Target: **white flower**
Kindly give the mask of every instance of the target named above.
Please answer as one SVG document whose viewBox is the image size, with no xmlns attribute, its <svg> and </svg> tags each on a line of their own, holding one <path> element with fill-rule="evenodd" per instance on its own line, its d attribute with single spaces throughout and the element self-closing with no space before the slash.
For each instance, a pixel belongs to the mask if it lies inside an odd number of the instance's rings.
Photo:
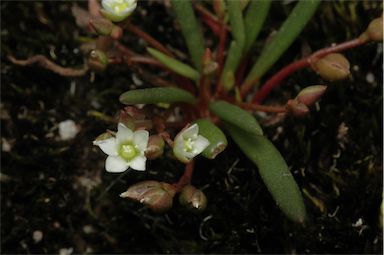
<svg viewBox="0 0 384 255">
<path fill-rule="evenodd" d="M 67 120 L 59 123 L 59 135 L 61 140 L 69 140 L 75 137 L 80 130 L 79 129 L 79 128 L 73 120 Z"/>
<path fill-rule="evenodd" d="M 103 10 L 101 10 L 102 14 L 108 19 L 114 22 L 119 22 L 130 16 L 135 9 L 137 5 L 137 0 L 102 0 L 102 4 Z"/>
<path fill-rule="evenodd" d="M 187 163 L 193 158 L 197 155 L 201 153 L 204 149 L 208 147 L 210 143 L 206 138 L 198 134 L 199 128 L 197 124 L 193 124 L 193 125 L 181 131 L 176 137 L 174 143 L 173 151 L 176 158 L 183 162 L 183 163 Z"/>
<path fill-rule="evenodd" d="M 106 171 L 111 172 L 122 172 L 130 168 L 141 171 L 145 170 L 146 157 L 145 157 L 144 153 L 147 147 L 149 136 L 149 132 L 145 130 L 138 130 L 134 132 L 121 123 L 118 123 L 118 132 L 116 133 L 116 137 L 108 136 L 110 137 L 103 137 L 106 139 L 96 139 L 92 144 L 99 146 L 102 151 L 108 155 L 106 162 Z"/>
</svg>

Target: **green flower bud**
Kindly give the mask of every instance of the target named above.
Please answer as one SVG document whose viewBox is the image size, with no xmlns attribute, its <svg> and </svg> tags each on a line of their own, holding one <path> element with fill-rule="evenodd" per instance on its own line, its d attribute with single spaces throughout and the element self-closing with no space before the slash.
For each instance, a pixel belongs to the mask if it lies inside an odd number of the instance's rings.
<svg viewBox="0 0 384 255">
<path fill-rule="evenodd" d="M 330 81 L 347 79 L 346 78 L 349 76 L 350 72 L 350 64 L 348 60 L 341 54 L 337 53 L 334 53 L 327 55 L 324 57 L 313 63 L 312 68 L 323 78 Z"/>
<path fill-rule="evenodd" d="M 148 146 L 145 152 L 145 155 L 147 158 L 152 160 L 158 158 L 163 154 L 164 150 L 165 143 L 163 138 L 161 136 L 157 135 L 153 135 L 149 137 Z"/>
<path fill-rule="evenodd" d="M 299 100 L 295 99 L 288 100 L 287 105 L 286 103 L 287 112 L 291 114 L 296 117 L 304 117 L 308 115 L 309 113 L 309 108 L 304 104 L 297 101 Z"/>
<path fill-rule="evenodd" d="M 190 209 L 197 211 L 203 211 L 206 207 L 207 203 L 207 199 L 204 193 L 200 190 L 191 185 L 186 185 L 182 190 L 179 196 L 179 201 L 181 205 L 186 206 Z"/>
<path fill-rule="evenodd" d="M 320 85 L 313 85 L 315 86 L 310 86 L 305 88 L 299 92 L 299 93 L 296 97 L 297 101 L 307 106 L 309 106 L 316 102 L 324 93 L 327 87 L 328 86 Z"/>
<path fill-rule="evenodd" d="M 108 64 L 108 59 L 106 55 L 103 51 L 98 50 L 95 50 L 91 51 L 88 61 L 88 65 L 92 71 L 101 72 L 105 70 Z"/>
<path fill-rule="evenodd" d="M 175 194 L 175 190 L 172 185 L 166 183 L 154 181 L 144 181 L 133 185 L 129 187 L 127 191 L 120 194 L 120 197 L 124 198 L 128 198 L 141 203 L 145 205 L 149 208 L 154 212 L 158 213 L 162 213 L 168 211 L 172 207 L 173 203 L 173 198 Z"/>
</svg>

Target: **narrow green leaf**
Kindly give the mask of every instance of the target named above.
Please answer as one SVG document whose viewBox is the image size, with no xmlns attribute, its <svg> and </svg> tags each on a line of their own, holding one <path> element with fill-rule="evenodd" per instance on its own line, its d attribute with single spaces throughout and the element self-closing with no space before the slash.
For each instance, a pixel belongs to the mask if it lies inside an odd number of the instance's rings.
<svg viewBox="0 0 384 255">
<path fill-rule="evenodd" d="M 221 77 L 221 83 L 224 85 L 223 88 L 228 91 L 233 87 L 234 83 L 230 83 L 226 82 L 226 76 L 230 73 L 235 73 L 238 65 L 239 65 L 242 56 L 245 40 L 244 24 L 243 19 L 241 1 L 235 0 L 227 0 L 228 10 L 231 29 L 231 32 L 234 38 L 231 43 L 224 66 Z"/>
<path fill-rule="evenodd" d="M 209 104 L 209 109 L 214 113 L 221 119 L 246 131 L 253 134 L 258 135 L 263 135 L 263 132 L 259 124 L 253 116 L 248 112 L 237 106 L 224 101 L 216 101 Z"/>
<path fill-rule="evenodd" d="M 301 0 L 295 7 L 292 11 L 270 43 L 266 46 L 261 55 L 253 66 L 250 72 L 246 78 L 245 83 L 251 82 L 255 80 L 260 79 L 288 48 L 296 38 L 303 29 L 316 10 L 321 0 Z"/>
<path fill-rule="evenodd" d="M 194 69 L 188 65 L 181 62 L 173 58 L 166 55 L 159 51 L 149 47 L 147 49 L 148 53 L 155 58 L 167 67 L 176 73 L 191 79 L 197 82 L 200 76 L 198 72 Z"/>
<path fill-rule="evenodd" d="M 256 1 L 251 1 L 248 8 L 244 19 L 245 41 L 244 49 L 244 53 L 248 51 L 256 40 L 259 33 L 260 32 L 269 11 L 272 0 L 258 0 Z"/>
<path fill-rule="evenodd" d="M 147 104 L 168 103 L 180 102 L 191 103 L 195 103 L 196 100 L 194 96 L 188 92 L 182 89 L 170 87 L 168 88 L 152 88 L 132 90 L 126 92 L 121 95 L 119 99 L 121 103 L 129 105 L 132 104 Z"/>
<path fill-rule="evenodd" d="M 220 128 L 219 128 L 209 120 L 207 119 L 200 119 L 193 122 L 198 124 L 199 128 L 199 134 L 203 136 L 207 139 L 209 140 L 210 144 L 202 153 L 203 156 L 209 159 L 213 159 L 226 148 L 228 143 L 225 135 L 221 130 Z"/>
<path fill-rule="evenodd" d="M 246 133 L 231 124 L 225 124 L 231 136 L 235 142 L 249 159 L 256 165 L 263 180 L 269 191 L 277 204 L 287 217 L 296 222 L 303 223 L 306 216 L 305 206 L 303 200 L 300 190 L 291 173 L 285 161 L 279 152 L 267 138 Z"/>
<path fill-rule="evenodd" d="M 191 1 L 181 0 L 172 0 L 171 3 L 177 19 L 180 25 L 182 33 L 186 42 L 189 51 L 193 62 L 196 68 L 201 72 L 201 60 L 204 53 L 205 48 L 204 43 L 203 36 L 197 20 L 194 13 Z"/>
</svg>

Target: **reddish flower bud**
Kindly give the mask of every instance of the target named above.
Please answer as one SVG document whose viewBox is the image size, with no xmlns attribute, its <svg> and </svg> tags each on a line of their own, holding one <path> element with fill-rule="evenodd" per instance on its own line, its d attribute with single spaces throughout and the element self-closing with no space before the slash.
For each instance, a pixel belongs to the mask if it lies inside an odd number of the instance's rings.
<svg viewBox="0 0 384 255">
<path fill-rule="evenodd" d="M 147 158 L 152 160 L 157 158 L 161 156 L 163 154 L 164 150 L 165 143 L 163 138 L 161 136 L 157 135 L 153 135 L 149 137 L 148 145 L 146 151 L 145 150 L 145 155 Z"/>
<path fill-rule="evenodd" d="M 383 39 L 383 18 L 382 16 L 380 17 L 375 19 L 371 21 L 366 30 L 360 35 L 359 39 L 365 42 L 368 41 L 372 40 L 373 41 L 382 41 Z"/>
<path fill-rule="evenodd" d="M 207 199 L 204 193 L 200 190 L 191 185 L 186 185 L 182 190 L 179 196 L 179 200 L 180 204 L 196 211 L 203 211 L 206 207 L 207 203 Z"/>
<path fill-rule="evenodd" d="M 157 213 L 161 213 L 165 212 L 171 208 L 173 204 L 173 198 L 175 194 L 175 191 L 172 185 L 165 183 L 154 181 L 144 181 L 139 183 L 133 185 L 133 186 L 129 187 L 127 191 L 120 194 L 120 197 L 124 198 L 128 198 L 139 202 L 145 205 L 153 211 Z"/>
<path fill-rule="evenodd" d="M 324 93 L 327 87 L 328 86 L 320 85 L 313 85 L 315 86 L 311 86 L 307 87 L 300 91 L 296 98 L 298 102 L 303 104 L 307 106 L 309 106 L 316 102 Z"/>
<path fill-rule="evenodd" d="M 309 112 L 309 108 L 304 104 L 297 101 L 299 100 L 296 99 L 290 100 L 289 99 L 286 105 L 287 111 L 287 112 L 297 117 L 303 117 L 307 116 Z"/>
<path fill-rule="evenodd" d="M 212 57 L 212 54 L 209 48 L 207 48 L 204 53 L 203 57 L 202 58 L 202 67 L 203 73 L 204 75 L 208 75 L 212 74 L 218 69 L 218 65 L 217 62 L 214 61 Z"/>
<path fill-rule="evenodd" d="M 342 80 L 346 78 L 347 78 L 350 73 L 350 64 L 348 60 L 341 54 L 337 53 L 334 53 L 327 55 L 324 57 L 313 63 L 312 68 L 323 78 L 330 81 L 338 80 Z"/>
<path fill-rule="evenodd" d="M 110 20 L 103 18 L 92 18 L 91 20 L 90 18 L 89 24 L 90 28 L 95 32 L 100 35 L 104 35 L 105 36 L 110 35 L 113 29 L 116 25 L 113 24 Z"/>
<path fill-rule="evenodd" d="M 88 65 L 92 71 L 101 72 L 105 70 L 108 64 L 108 59 L 106 55 L 103 51 L 98 50 L 95 50 L 91 51 L 88 61 Z"/>
</svg>

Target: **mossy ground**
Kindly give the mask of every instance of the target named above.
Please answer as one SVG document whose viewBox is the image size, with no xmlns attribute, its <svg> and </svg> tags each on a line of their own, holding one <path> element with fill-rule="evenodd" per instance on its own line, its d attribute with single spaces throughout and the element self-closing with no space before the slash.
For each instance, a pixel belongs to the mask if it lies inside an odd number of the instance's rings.
<svg viewBox="0 0 384 255">
<path fill-rule="evenodd" d="M 382 199 L 382 60 L 382 44 L 373 43 L 345 53 L 352 65 L 352 77 L 346 81 L 332 83 L 324 97 L 308 118 L 301 120 L 290 118 L 263 129 L 286 159 L 304 194 L 309 218 L 304 227 L 288 221 L 276 206 L 259 176 L 257 170 L 233 144 L 214 161 L 201 159 L 197 161 L 193 184 L 203 189 L 209 201 L 207 209 L 201 214 L 192 214 L 177 204 L 166 215 L 156 215 L 141 206 L 118 197 L 128 186 L 141 180 L 150 179 L 173 182 L 183 173 L 182 164 L 168 159 L 150 161 L 146 173 L 128 171 L 122 175 L 105 173 L 104 168 L 104 154 L 92 146 L 92 140 L 106 129 L 115 126 L 89 114 L 92 109 L 113 117 L 121 107 L 117 99 L 121 93 L 131 88 L 133 83 L 131 70 L 124 66 L 112 66 L 92 79 L 89 75 L 79 78 L 64 78 L 36 66 L 20 67 L 10 64 L 5 55 L 12 53 L 21 58 L 36 54 L 44 54 L 63 66 L 81 65 L 83 57 L 79 49 L 79 35 L 87 36 L 86 32 L 78 29 L 70 11 L 71 2 L 1 2 L 2 21 L 1 38 L 1 134 L 3 151 L 1 157 L 1 252 L 5 254 L 14 253 L 58 253 L 61 248 L 72 249 L 74 253 L 382 253 L 382 230 L 379 225 L 379 209 Z M 379 16 L 382 10 L 382 3 L 373 1 L 325 2 L 294 44 L 267 76 L 299 56 L 309 48 L 313 50 L 357 36 L 367 25 L 372 18 Z M 161 41 L 181 50 L 185 50 L 181 35 L 175 30 L 171 14 L 155 1 L 147 1 L 134 21 Z M 296 94 L 300 87 L 323 82 L 312 72 L 304 70 L 293 75 L 272 96 L 271 102 L 285 99 Z M 275 2 L 260 38 L 266 38 L 282 21 L 292 4 L 282 7 L 282 2 Z M 73 140 L 66 142 L 58 140 L 57 123 L 70 118 L 81 126 L 81 131 Z M 144 47 L 126 32 L 124 43 L 139 52 L 144 52 Z M 35 231 L 43 232 L 42 240 L 36 243 L 32 238 Z M 253 53 L 257 55 L 266 40 L 262 39 Z M 367 76 L 374 76 L 374 81 L 367 82 Z"/>
</svg>

